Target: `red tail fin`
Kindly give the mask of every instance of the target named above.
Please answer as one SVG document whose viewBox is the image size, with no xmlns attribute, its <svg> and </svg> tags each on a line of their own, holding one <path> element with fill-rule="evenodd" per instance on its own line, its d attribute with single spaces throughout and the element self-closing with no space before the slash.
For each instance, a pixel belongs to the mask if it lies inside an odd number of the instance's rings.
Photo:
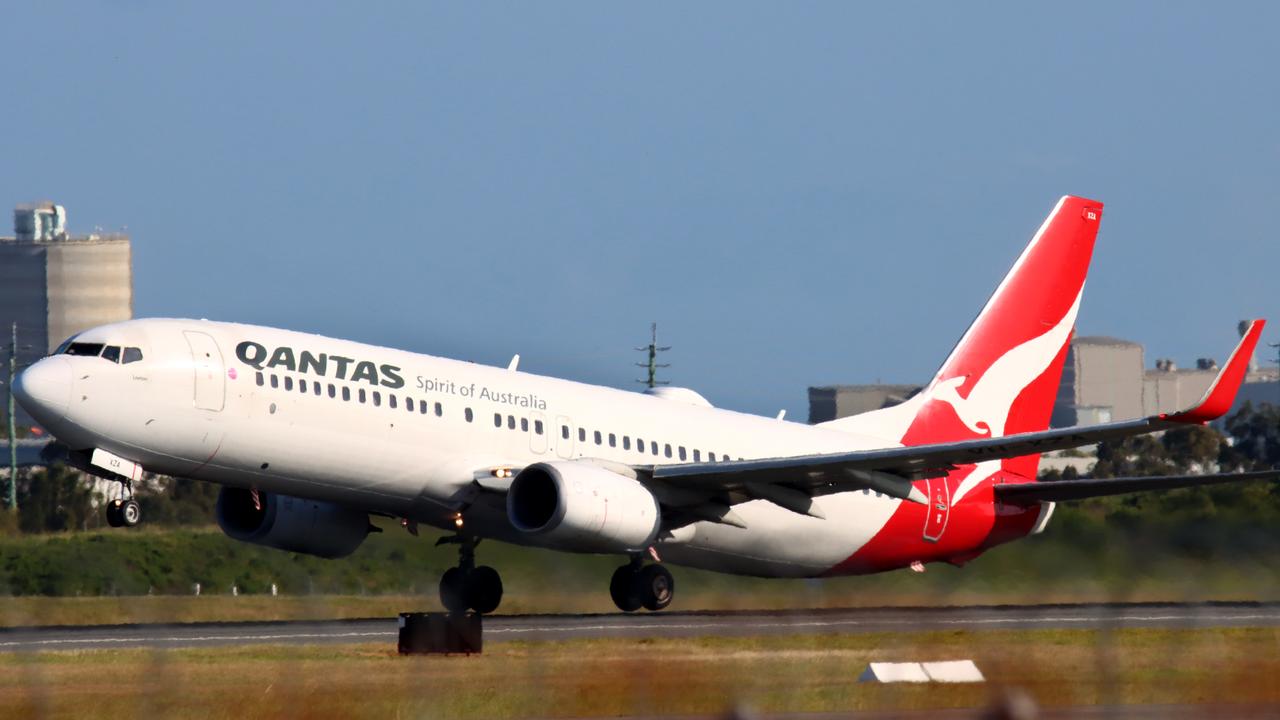
<svg viewBox="0 0 1280 720">
<path fill-rule="evenodd" d="M 1073 196 L 1063 196 L 925 390 L 902 405 L 865 415 L 834 421 L 832 425 L 891 437 L 905 445 L 943 442 L 1047 429 L 1091 257 L 1102 211 L 1102 203 Z M 1038 456 L 1004 460 L 1004 469 L 1032 479 L 1036 474 Z"/>
</svg>

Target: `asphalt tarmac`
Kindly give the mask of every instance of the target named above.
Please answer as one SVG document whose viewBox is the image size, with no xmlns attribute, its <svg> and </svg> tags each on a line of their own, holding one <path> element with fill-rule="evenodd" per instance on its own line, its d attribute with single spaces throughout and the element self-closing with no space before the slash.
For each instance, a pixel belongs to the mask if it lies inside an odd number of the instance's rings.
<svg viewBox="0 0 1280 720">
<path fill-rule="evenodd" d="M 485 616 L 483 629 L 485 645 L 515 640 L 549 641 L 588 638 L 664 638 L 709 635 L 728 636 L 929 631 L 942 630 L 1273 627 L 1280 626 L 1280 603 L 1211 603 L 1203 604 L 1109 604 L 860 608 L 793 611 L 707 611 L 625 614 Z M 0 629 L 0 652 L 126 648 L 164 649 L 209 646 L 395 642 L 398 632 L 397 618 L 374 618 L 357 620 L 25 627 Z"/>
</svg>

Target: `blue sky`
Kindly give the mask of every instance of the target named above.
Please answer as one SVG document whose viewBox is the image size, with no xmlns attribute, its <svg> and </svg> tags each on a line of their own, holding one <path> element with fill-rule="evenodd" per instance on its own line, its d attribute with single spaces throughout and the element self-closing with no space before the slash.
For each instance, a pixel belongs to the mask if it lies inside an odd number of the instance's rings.
<svg viewBox="0 0 1280 720">
<path fill-rule="evenodd" d="M 673 381 L 701 390 L 717 406 L 803 419 L 809 384 L 927 380 L 1060 195 L 1074 192 L 1108 204 L 1079 323 L 1080 333 L 1117 335 L 1146 343 L 1148 360 L 1226 355 L 1241 317 L 1280 316 L 1274 217 L 1280 193 L 1278 5 L 1258 3 L 935 4 L 785 3 L 366 3 L 203 4 L 138 2 L 6 3 L 6 111 L 0 115 L 0 205 L 47 197 L 67 205 L 72 231 L 126 227 L 134 238 L 136 315 L 202 317 L 277 325 L 498 365 L 519 351 L 524 370 L 631 388 L 650 321 L 658 321 Z"/>
</svg>

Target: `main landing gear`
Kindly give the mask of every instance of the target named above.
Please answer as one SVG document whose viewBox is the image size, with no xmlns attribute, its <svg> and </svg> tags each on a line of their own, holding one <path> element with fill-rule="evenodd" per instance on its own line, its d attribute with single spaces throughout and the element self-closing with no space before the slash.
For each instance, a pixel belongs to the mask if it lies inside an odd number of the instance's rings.
<svg viewBox="0 0 1280 720">
<path fill-rule="evenodd" d="M 440 538 L 436 544 L 459 544 L 459 565 L 447 570 L 441 578 L 439 589 L 441 602 L 450 613 L 462 613 L 469 609 L 481 614 L 491 613 L 499 606 L 503 593 L 503 586 L 498 572 L 490 566 L 475 566 L 475 547 L 479 541 L 473 537 L 459 534 Z"/>
<path fill-rule="evenodd" d="M 635 555 L 629 564 L 619 567 L 613 574 L 610 584 L 610 594 L 616 606 L 624 612 L 634 612 L 642 607 L 653 612 L 667 608 L 674 597 L 674 580 L 670 572 L 660 564 L 643 565 L 642 556 Z"/>
<path fill-rule="evenodd" d="M 141 509 L 137 501 L 133 498 L 131 481 L 122 481 L 122 497 L 109 501 L 106 508 L 106 514 L 108 525 L 112 527 L 134 527 L 141 521 Z"/>
</svg>

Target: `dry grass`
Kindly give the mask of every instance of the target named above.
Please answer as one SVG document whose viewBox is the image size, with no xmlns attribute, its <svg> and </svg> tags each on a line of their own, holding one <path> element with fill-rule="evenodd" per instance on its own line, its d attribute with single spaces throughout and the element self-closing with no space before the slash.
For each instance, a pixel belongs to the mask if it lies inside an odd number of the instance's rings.
<svg viewBox="0 0 1280 720">
<path fill-rule="evenodd" d="M 95 651 L 0 655 L 0 717 L 27 718 L 164 716 L 230 718 L 247 716 L 334 717 L 501 717 L 719 713 L 737 702 L 768 712 L 841 711 L 869 708 L 982 707 L 1001 686 L 1023 687 L 1045 705 L 1220 702 L 1280 705 L 1280 685 L 1267 680 L 1280 674 L 1279 634 L 1274 629 L 1220 629 L 1216 630 L 1128 630 L 1108 634 L 1089 631 L 1015 631 L 652 640 L 607 640 L 493 644 L 483 656 L 401 658 L 387 644 L 310 647 L 257 647 L 171 651 Z M 951 659 L 974 657 L 993 683 L 956 686 L 873 686 L 854 683 L 870 660 Z"/>
</svg>

